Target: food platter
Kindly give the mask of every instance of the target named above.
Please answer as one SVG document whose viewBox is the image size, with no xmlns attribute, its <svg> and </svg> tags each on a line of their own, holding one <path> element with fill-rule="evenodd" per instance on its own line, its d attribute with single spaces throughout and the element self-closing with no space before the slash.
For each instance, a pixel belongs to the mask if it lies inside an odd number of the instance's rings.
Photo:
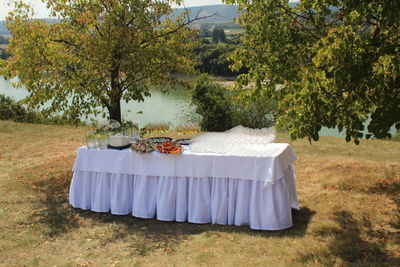
<svg viewBox="0 0 400 267">
<path fill-rule="evenodd" d="M 131 145 L 131 149 L 136 152 L 143 153 L 148 153 L 154 150 L 156 146 L 156 144 L 153 140 L 147 139 L 143 139 L 136 142 Z"/>
<path fill-rule="evenodd" d="M 156 145 L 157 150 L 161 153 L 168 154 L 178 154 L 182 153 L 183 149 L 182 145 L 174 141 L 168 141 L 166 142 L 160 143 Z"/>
<path fill-rule="evenodd" d="M 172 141 L 172 138 L 166 137 L 151 137 L 153 138 L 148 138 L 148 139 L 153 141 L 153 142 L 157 144 L 165 142 Z"/>
</svg>

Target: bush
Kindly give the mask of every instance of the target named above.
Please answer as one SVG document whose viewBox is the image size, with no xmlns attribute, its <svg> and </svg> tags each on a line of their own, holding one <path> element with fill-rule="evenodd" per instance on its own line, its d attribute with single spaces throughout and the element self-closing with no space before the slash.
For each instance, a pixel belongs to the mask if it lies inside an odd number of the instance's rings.
<svg viewBox="0 0 400 267">
<path fill-rule="evenodd" d="M 66 117 L 61 115 L 49 116 L 44 116 L 39 112 L 34 111 L 24 107 L 16 102 L 11 98 L 4 95 L 0 94 L 0 120 L 11 120 L 16 122 L 33 123 L 53 124 L 58 125 L 80 125 L 82 124 L 79 119 L 70 119 Z"/>
<path fill-rule="evenodd" d="M 235 101 L 232 101 L 233 105 L 233 113 L 234 125 L 240 125 L 251 128 L 261 128 L 270 127 L 275 124 L 274 116 L 273 115 L 276 105 L 275 103 L 267 99 L 260 98 L 254 99 L 251 102 L 245 101 L 241 98 Z"/>
<path fill-rule="evenodd" d="M 195 83 L 192 97 L 192 101 L 196 108 L 196 113 L 200 118 L 200 125 L 203 131 L 224 131 L 238 125 L 242 125 L 251 128 L 262 128 L 274 126 L 274 115 L 276 108 L 276 103 L 270 100 L 264 96 L 252 97 L 250 99 L 246 97 L 246 91 L 242 91 L 234 93 L 224 88 L 220 85 L 210 80 L 207 75 L 202 75 Z"/>
<path fill-rule="evenodd" d="M 192 99 L 193 104 L 196 106 L 195 112 L 201 116 L 200 126 L 203 131 L 224 131 L 233 127 L 233 116 L 231 107 L 227 96 L 226 91 L 223 87 L 218 84 L 214 83 L 209 79 L 207 75 L 201 75 L 194 85 Z"/>
<path fill-rule="evenodd" d="M 214 75 L 233 76 L 247 72 L 246 68 L 236 71 L 231 70 L 229 66 L 234 62 L 227 57 L 236 49 L 240 47 L 237 45 L 222 43 L 211 43 L 203 39 L 194 50 L 193 52 L 199 63 L 195 68 L 202 73 L 206 73 Z"/>
<path fill-rule="evenodd" d="M 392 138 L 393 141 L 400 142 L 400 130 L 397 130 L 396 133 Z"/>
<path fill-rule="evenodd" d="M 11 55 L 10 53 L 5 50 L 0 48 L 0 59 L 6 59 L 10 57 Z"/>
<path fill-rule="evenodd" d="M 36 113 L 30 110 L 28 110 L 14 101 L 12 98 L 0 94 L 0 119 L 3 120 L 12 120 L 18 122 L 36 123 L 41 121 L 41 117 Z"/>
</svg>

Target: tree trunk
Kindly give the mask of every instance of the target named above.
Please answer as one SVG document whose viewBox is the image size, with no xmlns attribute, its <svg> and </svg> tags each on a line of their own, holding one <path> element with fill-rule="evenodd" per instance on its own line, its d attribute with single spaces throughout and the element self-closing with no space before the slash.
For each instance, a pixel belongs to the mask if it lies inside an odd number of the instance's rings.
<svg viewBox="0 0 400 267">
<path fill-rule="evenodd" d="M 112 104 L 108 108 L 110 119 L 112 119 L 116 120 L 121 123 L 122 118 L 121 113 L 121 106 L 120 99 L 113 99 L 110 104 Z"/>
<path fill-rule="evenodd" d="M 121 105 L 120 101 L 122 96 L 121 93 L 122 91 L 119 82 L 118 83 L 119 77 L 119 72 L 118 68 L 115 64 L 115 61 L 113 64 L 113 68 L 111 72 L 111 90 L 109 94 L 110 102 L 110 104 L 108 108 L 109 112 L 110 118 L 116 120 L 121 123 L 122 122 L 121 113 Z M 114 56 L 114 58 L 116 57 L 118 56 Z"/>
</svg>

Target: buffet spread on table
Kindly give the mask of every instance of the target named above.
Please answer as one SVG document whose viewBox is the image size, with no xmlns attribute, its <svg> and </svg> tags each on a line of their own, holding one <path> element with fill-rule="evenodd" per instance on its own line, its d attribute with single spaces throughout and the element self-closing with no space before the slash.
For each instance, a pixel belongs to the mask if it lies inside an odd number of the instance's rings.
<svg viewBox="0 0 400 267">
<path fill-rule="evenodd" d="M 281 230 L 293 226 L 291 209 L 299 209 L 295 184 L 295 175 L 293 167 L 296 157 L 289 144 L 279 143 L 271 143 L 271 136 L 264 132 L 250 131 L 242 126 L 227 133 L 217 134 L 205 134 L 182 143 L 167 139 L 145 139 L 137 140 L 126 149 L 105 149 L 81 147 L 77 150 L 77 155 L 73 168 L 73 176 L 71 184 L 69 202 L 73 207 L 98 212 L 110 212 L 117 215 L 125 215 L 130 214 L 136 217 L 169 221 L 231 225 L 249 225 L 251 229 L 266 230 Z M 242 149 L 237 149 L 237 143 L 246 140 Z"/>
</svg>

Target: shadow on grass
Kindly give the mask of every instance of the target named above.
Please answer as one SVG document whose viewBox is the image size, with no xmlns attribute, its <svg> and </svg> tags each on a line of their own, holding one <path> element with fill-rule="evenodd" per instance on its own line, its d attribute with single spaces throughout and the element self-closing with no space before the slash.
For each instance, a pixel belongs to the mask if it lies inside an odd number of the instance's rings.
<svg viewBox="0 0 400 267">
<path fill-rule="evenodd" d="M 372 187 L 367 190 L 368 193 L 379 194 L 384 195 L 389 198 L 395 203 L 397 211 L 398 210 L 400 210 L 400 182 L 381 182 L 376 184 Z M 396 213 L 397 218 L 397 222 L 391 222 L 391 225 L 395 228 L 399 230 L 400 230 L 400 213 Z M 400 235 L 397 235 L 397 239 L 400 244 Z"/>
<path fill-rule="evenodd" d="M 68 193 L 71 180 L 71 173 L 67 172 L 56 178 L 53 177 L 34 182 L 32 188 L 42 196 L 38 202 L 34 205 L 36 211 L 32 214 L 32 220 L 36 223 L 38 223 L 45 227 L 45 234 L 50 238 L 54 238 L 62 234 L 65 234 L 74 229 L 80 228 L 84 231 L 85 227 L 89 229 L 91 225 L 95 225 L 105 227 L 106 235 L 101 237 L 100 243 L 103 246 L 119 241 L 124 240 L 140 255 L 144 255 L 149 251 L 157 247 L 170 248 L 182 241 L 190 238 L 190 236 L 204 233 L 217 236 L 221 233 L 240 233 L 251 236 L 272 237 L 301 237 L 305 235 L 309 223 L 315 212 L 306 207 L 302 207 L 300 211 L 292 211 L 294 225 L 292 228 L 280 231 L 259 231 L 250 229 L 249 226 L 230 226 L 207 224 L 197 224 L 159 221 L 155 219 L 143 219 L 134 217 L 130 215 L 113 215 L 109 213 L 99 213 L 72 208 L 68 203 Z"/>
<path fill-rule="evenodd" d="M 52 177 L 34 182 L 32 186 L 33 189 L 42 195 L 42 197 L 38 202 L 34 204 L 35 211 L 32 216 L 32 221 L 45 225 L 48 229 L 46 234 L 50 237 L 54 237 L 58 235 L 66 232 L 70 229 L 79 227 L 78 217 L 76 216 L 76 212 L 69 207 L 67 197 L 69 185 L 71 180 L 71 172 L 67 172 L 57 177 Z"/>
<path fill-rule="evenodd" d="M 328 228 L 317 232 L 318 236 L 326 238 L 331 240 L 327 247 L 327 250 L 313 252 L 308 254 L 302 255 L 300 260 L 305 263 L 311 263 L 318 262 L 328 266 L 338 264 L 337 258 L 340 258 L 344 264 L 349 264 L 359 266 L 400 266 L 400 258 L 391 256 L 385 249 L 385 243 L 384 234 L 371 230 L 371 224 L 369 220 L 364 217 L 361 221 L 357 221 L 351 213 L 347 211 L 338 211 L 334 213 L 334 219 L 338 224 L 340 228 Z"/>
</svg>

